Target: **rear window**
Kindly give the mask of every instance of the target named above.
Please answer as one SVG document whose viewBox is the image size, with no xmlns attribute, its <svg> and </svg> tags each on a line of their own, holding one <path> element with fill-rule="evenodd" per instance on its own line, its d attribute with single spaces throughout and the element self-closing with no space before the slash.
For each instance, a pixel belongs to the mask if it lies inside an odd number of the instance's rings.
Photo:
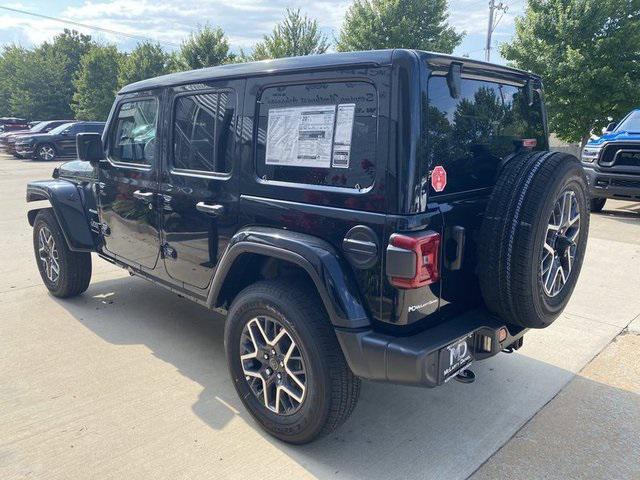
<svg viewBox="0 0 640 480">
<path fill-rule="evenodd" d="M 378 103 L 374 86 L 365 82 L 337 82 L 333 83 L 290 85 L 273 87 L 264 90 L 259 101 L 256 165 L 257 174 L 261 179 L 312 185 L 362 189 L 372 186 L 375 176 Z"/>
<path fill-rule="evenodd" d="M 428 88 L 424 138 L 426 142 L 426 170 L 430 170 L 441 164 L 447 172 L 447 185 L 444 194 L 491 186 L 495 180 L 495 174 L 500 163 L 506 156 L 521 149 L 524 141 L 538 149 L 547 148 L 540 91 L 534 89 L 531 100 L 524 87 L 473 79 L 462 79 L 460 95 L 457 99 L 451 96 L 446 77 L 433 75 L 428 82 Z"/>
</svg>

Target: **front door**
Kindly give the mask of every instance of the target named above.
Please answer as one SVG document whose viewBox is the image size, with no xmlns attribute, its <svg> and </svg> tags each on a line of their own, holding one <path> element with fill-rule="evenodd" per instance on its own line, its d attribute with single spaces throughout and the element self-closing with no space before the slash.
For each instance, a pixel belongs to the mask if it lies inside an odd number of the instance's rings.
<svg viewBox="0 0 640 480">
<path fill-rule="evenodd" d="M 100 219 L 105 236 L 105 249 L 119 260 L 137 268 L 154 269 L 159 255 L 159 243 L 157 183 L 158 172 L 159 144 L 156 140 L 156 130 L 159 108 L 159 98 L 153 94 L 122 99 L 116 107 L 111 121 L 106 144 L 107 161 L 101 163 L 98 175 L 98 206 Z"/>
<path fill-rule="evenodd" d="M 167 274 L 184 287 L 199 294 L 209 285 L 218 262 L 236 228 L 238 195 L 238 150 L 240 146 L 236 139 L 239 131 L 238 118 L 239 110 L 238 103 L 245 81 L 229 81 L 197 87 L 176 87 L 173 92 L 170 127 L 171 135 L 167 148 L 168 153 L 159 188 L 162 216 L 162 247 Z"/>
</svg>

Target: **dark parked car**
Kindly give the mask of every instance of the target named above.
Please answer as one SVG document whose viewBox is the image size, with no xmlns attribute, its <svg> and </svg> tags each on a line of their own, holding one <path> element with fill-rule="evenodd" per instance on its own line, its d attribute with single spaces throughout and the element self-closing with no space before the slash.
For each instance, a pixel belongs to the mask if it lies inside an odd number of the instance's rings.
<svg viewBox="0 0 640 480">
<path fill-rule="evenodd" d="M 24 129 L 29 128 L 29 123 L 24 118 L 10 117 L 0 117 L 0 133 L 5 132 L 20 130 Z"/>
<path fill-rule="evenodd" d="M 640 109 L 634 109 L 620 123 L 610 123 L 602 136 L 596 139 L 589 140 L 582 152 L 582 161 L 589 183 L 591 198 L 591 211 L 602 211 L 607 198 L 627 200 L 640 200 Z"/>
<path fill-rule="evenodd" d="M 73 122 L 73 120 L 52 120 L 48 121 L 43 121 L 29 129 L 21 130 L 0 134 L 0 148 L 2 148 L 9 153 L 19 158 L 19 156 L 15 149 L 15 141 L 22 135 L 29 135 L 39 133 L 46 133 L 59 126 L 66 123 Z"/>
<path fill-rule="evenodd" d="M 15 147 L 16 153 L 24 158 L 33 158 L 44 161 L 53 160 L 60 157 L 75 157 L 77 152 L 76 149 L 76 135 L 80 133 L 101 133 L 105 127 L 105 122 L 82 122 L 65 123 L 59 126 L 46 133 L 27 135 L 22 135 L 16 138 Z"/>
<path fill-rule="evenodd" d="M 91 252 L 157 285 L 226 315 L 225 346 L 231 380 L 248 412 L 271 434 L 290 443 L 305 443 L 338 427 L 356 407 L 361 378 L 435 388 L 454 378 L 467 384 L 474 380 L 471 363 L 521 347 L 526 329 L 550 326 L 567 304 L 580 273 L 589 229 L 589 200 L 585 175 L 577 157 L 548 151 L 547 126 L 539 77 L 529 73 L 489 63 L 412 50 L 389 50 L 318 55 L 225 66 L 173 74 L 131 84 L 119 91 L 104 133 L 77 135 L 79 159 L 56 168 L 53 179 L 28 183 L 26 201 L 49 200 L 51 206 L 29 210 L 36 259 L 44 284 L 56 297 L 71 297 L 87 290 L 91 276 Z"/>
</svg>

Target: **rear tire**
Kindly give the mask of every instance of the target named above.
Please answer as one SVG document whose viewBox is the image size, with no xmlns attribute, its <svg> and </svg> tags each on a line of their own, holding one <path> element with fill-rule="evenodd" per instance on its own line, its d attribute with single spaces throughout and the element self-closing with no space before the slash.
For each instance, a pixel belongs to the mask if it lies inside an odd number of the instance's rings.
<svg viewBox="0 0 640 480">
<path fill-rule="evenodd" d="M 536 152 L 516 156 L 503 168 L 488 204 L 481 230 L 479 272 L 481 290 L 488 309 L 509 323 L 531 328 L 543 328 L 551 324 L 560 314 L 568 302 L 580 272 L 586 248 L 589 224 L 587 182 L 579 161 L 573 156 L 561 153 Z"/>
<path fill-rule="evenodd" d="M 607 199 L 605 198 L 596 197 L 592 197 L 590 201 L 590 211 L 596 213 L 598 213 L 602 211 Z"/>
<path fill-rule="evenodd" d="M 225 334 L 225 346 L 231 378 L 242 402 L 261 427 L 274 436 L 288 443 L 303 444 L 330 433 L 344 422 L 354 409 L 359 395 L 360 381 L 349 369 L 323 306 L 320 302 L 315 291 L 287 281 L 262 281 L 248 287 L 238 294 L 229 311 Z M 276 339 L 279 335 L 284 343 L 284 350 L 295 347 L 295 360 L 293 364 L 281 363 L 284 358 L 280 343 L 272 347 L 261 339 Z M 295 390 L 296 399 L 284 393 L 282 386 Z M 295 381 L 288 373 L 295 372 Z M 260 328 L 267 334 L 263 338 Z M 277 397 L 279 388 L 282 397 Z"/>
<path fill-rule="evenodd" d="M 61 298 L 67 298 L 79 295 L 87 289 L 90 282 L 92 268 L 90 252 L 74 252 L 69 249 L 61 229 L 55 217 L 50 209 L 44 209 L 39 212 L 35 218 L 33 230 L 33 241 L 36 260 L 43 282 L 52 295 Z"/>
</svg>

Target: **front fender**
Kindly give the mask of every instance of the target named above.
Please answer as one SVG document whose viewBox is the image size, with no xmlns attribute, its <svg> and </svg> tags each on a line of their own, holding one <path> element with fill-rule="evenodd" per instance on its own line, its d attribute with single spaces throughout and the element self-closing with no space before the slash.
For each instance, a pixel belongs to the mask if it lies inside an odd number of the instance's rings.
<svg viewBox="0 0 640 480">
<path fill-rule="evenodd" d="M 258 254 L 291 262 L 304 269 L 313 281 L 333 325 L 337 327 L 350 328 L 362 328 L 370 325 L 369 319 L 356 284 L 352 278 L 347 264 L 329 243 L 310 235 L 267 227 L 249 227 L 239 231 L 232 237 L 216 271 L 207 300 L 208 306 L 214 306 L 226 277 L 232 268 L 236 259 L 243 254 L 248 253 Z"/>
<path fill-rule="evenodd" d="M 55 179 L 51 180 L 30 182 L 27 186 L 26 202 L 45 200 L 49 201 L 69 247 L 73 251 L 94 251 L 96 246 L 89 224 L 87 213 L 84 207 L 83 194 L 76 184 L 65 180 Z M 34 215 L 28 215 L 29 223 L 33 226 Z"/>
</svg>

